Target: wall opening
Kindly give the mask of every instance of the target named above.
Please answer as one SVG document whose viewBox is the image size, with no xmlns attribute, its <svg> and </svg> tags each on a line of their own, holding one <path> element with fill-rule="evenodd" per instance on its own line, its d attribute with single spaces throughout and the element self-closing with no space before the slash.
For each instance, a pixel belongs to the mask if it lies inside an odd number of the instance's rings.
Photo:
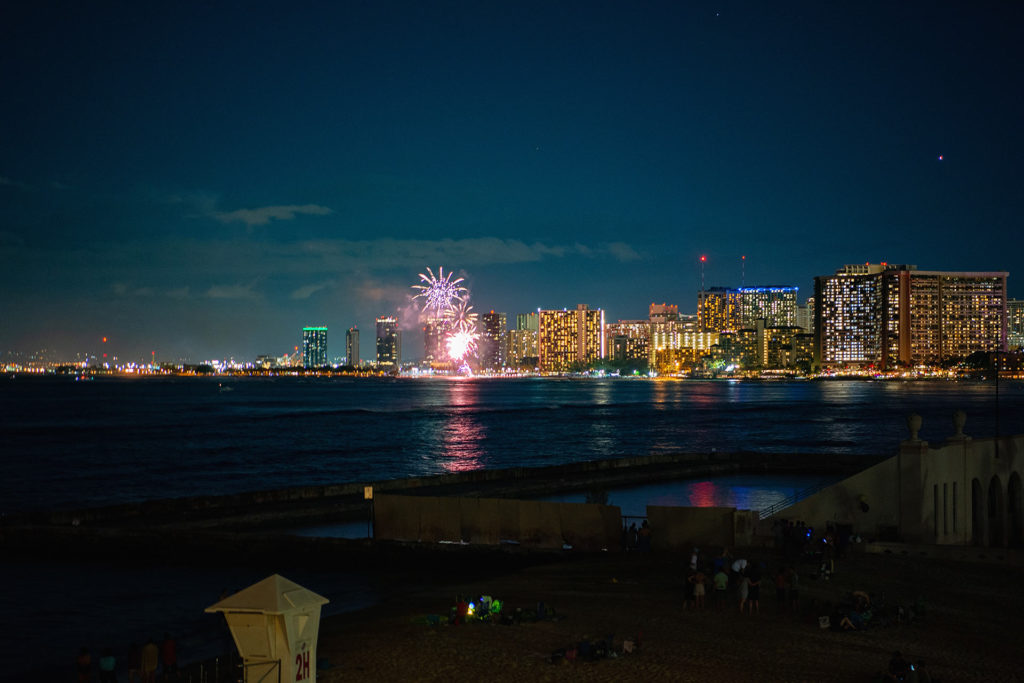
<svg viewBox="0 0 1024 683">
<path fill-rule="evenodd" d="M 1008 546 L 1017 548 L 1024 547 L 1024 508 L 1022 498 L 1022 483 L 1020 474 L 1015 472 L 1009 477 L 1008 488 L 1008 519 L 1009 523 Z"/>
<path fill-rule="evenodd" d="M 985 544 L 985 511 L 983 491 L 979 480 L 976 478 L 971 481 L 971 544 L 975 546 L 981 546 Z"/>
<path fill-rule="evenodd" d="M 1005 510 L 1003 490 L 998 476 L 994 475 L 990 481 L 987 499 L 988 535 L 988 546 L 993 547 L 1005 547 L 1006 543 L 1005 530 Z"/>
</svg>

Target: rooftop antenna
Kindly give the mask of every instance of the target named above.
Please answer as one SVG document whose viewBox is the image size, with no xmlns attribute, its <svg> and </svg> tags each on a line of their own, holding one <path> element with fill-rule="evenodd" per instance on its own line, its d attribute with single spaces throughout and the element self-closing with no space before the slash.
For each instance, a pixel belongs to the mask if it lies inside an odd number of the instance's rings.
<svg viewBox="0 0 1024 683">
<path fill-rule="evenodd" d="M 741 287 L 745 287 L 745 255 L 741 255 Z"/>
<path fill-rule="evenodd" d="M 700 261 L 700 291 L 703 292 L 704 290 L 704 268 L 706 260 L 706 256 L 701 254 Z"/>
</svg>

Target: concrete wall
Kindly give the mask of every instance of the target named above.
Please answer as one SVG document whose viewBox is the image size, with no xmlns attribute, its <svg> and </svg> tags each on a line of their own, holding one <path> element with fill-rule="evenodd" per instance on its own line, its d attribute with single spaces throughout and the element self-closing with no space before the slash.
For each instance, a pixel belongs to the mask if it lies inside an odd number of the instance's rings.
<svg viewBox="0 0 1024 683">
<path fill-rule="evenodd" d="M 851 524 L 855 534 L 876 539 L 892 529 L 900 541 L 917 544 L 968 545 L 999 547 L 1024 547 L 1024 502 L 1021 483 L 1024 476 L 1024 435 L 991 439 L 975 439 L 957 434 L 935 447 L 916 439 L 902 442 L 895 456 L 823 490 L 778 513 L 776 517 L 803 521 L 814 528 L 823 528 L 827 522 Z M 964 425 L 961 416 L 958 430 Z"/>
<path fill-rule="evenodd" d="M 899 523 L 897 462 L 895 458 L 891 458 L 826 488 L 811 496 L 779 512 L 775 517 L 804 522 L 815 529 L 824 529 L 827 522 L 852 525 L 854 533 L 867 537 L 875 537 L 882 529 L 897 528 Z M 861 504 L 862 496 L 869 509 L 864 511 Z"/>
<path fill-rule="evenodd" d="M 753 528 L 751 519 L 757 515 L 748 511 L 738 511 L 734 508 L 716 507 L 677 507 L 647 506 L 648 521 L 652 530 L 652 549 L 659 551 L 688 551 L 695 546 L 732 546 L 750 542 L 750 534 Z M 742 535 L 737 539 L 737 527 Z"/>
<path fill-rule="evenodd" d="M 514 541 L 524 546 L 543 548 L 561 548 L 567 543 L 581 550 L 619 549 L 621 542 L 621 513 L 619 507 L 588 504 L 557 503 L 525 500 L 412 496 L 381 494 L 374 498 L 374 532 L 377 539 L 428 542 L 451 541 L 493 545 L 505 541 Z"/>
</svg>

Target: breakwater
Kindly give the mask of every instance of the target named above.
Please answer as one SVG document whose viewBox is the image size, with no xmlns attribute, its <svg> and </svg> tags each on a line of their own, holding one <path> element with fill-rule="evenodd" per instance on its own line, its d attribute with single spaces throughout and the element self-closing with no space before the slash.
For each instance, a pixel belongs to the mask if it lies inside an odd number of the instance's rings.
<svg viewBox="0 0 1024 683">
<path fill-rule="evenodd" d="M 663 454 L 581 462 L 544 467 L 479 470 L 426 477 L 287 488 L 226 495 L 177 498 L 67 511 L 37 512 L 6 516 L 0 529 L 0 542 L 7 553 L 34 556 L 47 556 L 75 549 L 79 556 L 114 556 L 130 553 L 133 562 L 143 558 L 168 560 L 167 554 L 185 553 L 210 558 L 263 558 L 271 547 L 276 555 L 306 556 L 311 553 L 339 555 L 362 552 L 369 544 L 365 541 L 341 539 L 300 539 L 284 531 L 294 525 L 368 519 L 370 502 L 364 499 L 365 486 L 373 487 L 374 493 L 501 498 L 529 498 L 571 491 L 596 491 L 662 481 L 733 474 L 798 474 L 848 475 L 884 458 L 812 454 L 716 453 Z"/>
</svg>

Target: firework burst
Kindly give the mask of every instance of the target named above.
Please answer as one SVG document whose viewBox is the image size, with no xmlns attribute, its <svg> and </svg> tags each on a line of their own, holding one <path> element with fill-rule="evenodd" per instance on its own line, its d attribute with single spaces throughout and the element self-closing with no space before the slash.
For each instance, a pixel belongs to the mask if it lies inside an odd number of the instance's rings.
<svg viewBox="0 0 1024 683">
<path fill-rule="evenodd" d="M 420 290 L 418 294 L 414 295 L 412 299 L 423 298 L 422 312 L 428 312 L 436 317 L 441 317 L 448 310 L 461 301 L 468 298 L 468 289 L 461 285 L 463 278 L 452 279 L 453 273 L 444 274 L 443 267 L 439 267 L 437 277 L 428 266 L 426 274 L 420 273 L 421 284 L 412 285 L 413 289 Z"/>
<path fill-rule="evenodd" d="M 477 344 L 477 339 L 478 335 L 475 331 L 461 330 L 453 330 L 447 338 L 446 342 L 449 358 L 455 361 L 460 361 L 476 352 Z"/>
<path fill-rule="evenodd" d="M 472 312 L 472 307 L 466 298 L 459 300 L 446 310 L 444 319 L 449 332 L 446 342 L 449 357 L 456 361 L 463 359 L 467 356 L 476 352 L 479 335 L 477 328 L 477 315 Z"/>
</svg>

